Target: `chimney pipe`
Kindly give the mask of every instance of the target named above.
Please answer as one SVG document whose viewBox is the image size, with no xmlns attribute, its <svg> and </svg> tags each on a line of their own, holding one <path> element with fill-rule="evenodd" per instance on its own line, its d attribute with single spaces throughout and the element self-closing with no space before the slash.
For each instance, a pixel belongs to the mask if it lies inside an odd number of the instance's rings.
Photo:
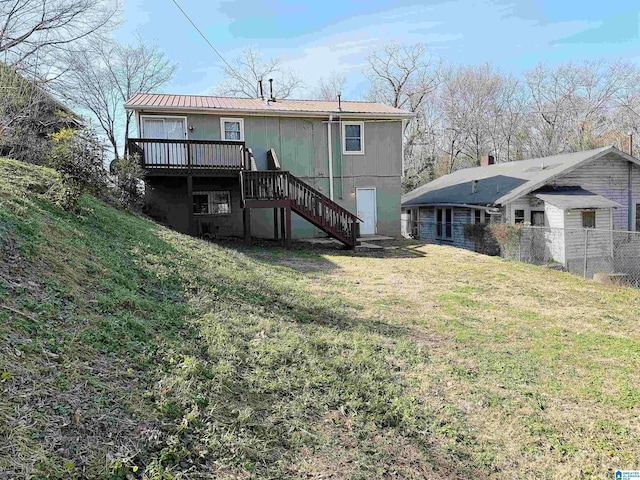
<svg viewBox="0 0 640 480">
<path fill-rule="evenodd" d="M 629 155 L 633 156 L 633 133 L 634 132 L 630 131 L 628 133 L 628 151 Z"/>
<path fill-rule="evenodd" d="M 273 94 L 273 78 L 269 79 L 270 89 L 270 101 L 276 102 L 274 101 L 276 100 Z"/>
<path fill-rule="evenodd" d="M 263 85 L 263 81 L 261 78 L 259 81 L 258 79 L 259 91 L 259 97 L 260 99 L 264 100 Z"/>
<path fill-rule="evenodd" d="M 339 92 L 337 93 L 338 105 L 338 111 L 341 111 L 341 92 Z"/>
<path fill-rule="evenodd" d="M 471 194 L 472 193 L 473 194 L 477 193 L 477 190 L 478 180 L 472 180 L 471 184 L 472 190 Z"/>
</svg>

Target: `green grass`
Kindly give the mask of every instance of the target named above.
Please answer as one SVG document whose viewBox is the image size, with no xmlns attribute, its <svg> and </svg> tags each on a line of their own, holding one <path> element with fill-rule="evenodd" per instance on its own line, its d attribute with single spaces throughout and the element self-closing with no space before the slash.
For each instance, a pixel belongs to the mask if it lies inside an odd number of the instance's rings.
<svg viewBox="0 0 640 480">
<path fill-rule="evenodd" d="M 640 434 L 635 414 L 640 403 L 639 291 L 599 285 L 565 274 L 444 247 L 403 244 L 370 253 L 235 248 L 192 239 L 85 195 L 80 216 L 60 211 L 44 198 L 56 173 L 0 158 L 0 472 L 10 478 L 413 478 L 609 478 L 615 469 L 639 467 Z"/>
</svg>

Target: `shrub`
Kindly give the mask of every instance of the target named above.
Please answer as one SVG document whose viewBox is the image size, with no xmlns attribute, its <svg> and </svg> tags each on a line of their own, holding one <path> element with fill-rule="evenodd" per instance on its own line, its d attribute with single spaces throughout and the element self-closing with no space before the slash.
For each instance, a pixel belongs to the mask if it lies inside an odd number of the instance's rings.
<svg viewBox="0 0 640 480">
<path fill-rule="evenodd" d="M 66 210 L 77 211 L 79 198 L 87 191 L 96 194 L 102 193 L 106 187 L 107 173 L 103 166 L 102 146 L 93 133 L 88 130 L 76 130 L 64 128 L 59 131 L 50 135 L 52 145 L 46 156 L 46 164 L 61 173 L 61 180 L 50 189 L 49 195 L 52 200 Z"/>
<path fill-rule="evenodd" d="M 500 247 L 493 235 L 488 224 L 464 224 L 464 234 L 466 238 L 474 243 L 474 251 L 480 253 L 488 255 L 500 255 Z"/>
<path fill-rule="evenodd" d="M 142 179 L 143 175 L 143 171 L 139 163 L 136 158 L 129 156 L 125 156 L 115 160 L 111 165 L 111 172 L 114 176 L 115 184 L 114 192 L 118 206 L 134 210 L 139 210 L 142 205 L 142 197 L 144 189 Z"/>
<path fill-rule="evenodd" d="M 514 225 L 502 223 L 493 223 L 489 225 L 491 233 L 499 245 L 504 255 L 508 257 L 512 257 L 518 249 L 520 245 L 520 240 L 523 233 L 523 224 L 514 224 Z"/>
</svg>

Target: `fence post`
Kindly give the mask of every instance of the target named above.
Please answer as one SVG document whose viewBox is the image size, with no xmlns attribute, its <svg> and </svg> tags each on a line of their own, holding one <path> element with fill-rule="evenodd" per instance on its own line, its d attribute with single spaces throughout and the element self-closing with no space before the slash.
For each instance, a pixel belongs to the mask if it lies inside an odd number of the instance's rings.
<svg viewBox="0 0 640 480">
<path fill-rule="evenodd" d="M 585 228 L 583 229 L 584 233 L 584 257 L 583 274 L 584 278 L 587 278 L 587 261 L 588 241 L 588 230 L 589 229 Z"/>
</svg>

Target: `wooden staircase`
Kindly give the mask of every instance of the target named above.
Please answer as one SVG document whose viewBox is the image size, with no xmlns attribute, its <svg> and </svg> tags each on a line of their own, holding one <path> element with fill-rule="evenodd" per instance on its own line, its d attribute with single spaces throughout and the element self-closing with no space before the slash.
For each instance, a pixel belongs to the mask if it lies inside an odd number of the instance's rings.
<svg viewBox="0 0 640 480">
<path fill-rule="evenodd" d="M 243 209 L 258 208 L 278 208 L 285 209 L 286 216 L 283 220 L 283 233 L 286 233 L 288 244 L 291 237 L 291 211 L 296 213 L 332 237 L 340 241 L 348 248 L 355 248 L 359 231 L 358 217 L 333 201 L 289 172 L 278 169 L 279 165 L 274 149 L 268 152 L 268 162 L 270 169 L 265 171 L 247 170 L 240 172 Z"/>
</svg>

